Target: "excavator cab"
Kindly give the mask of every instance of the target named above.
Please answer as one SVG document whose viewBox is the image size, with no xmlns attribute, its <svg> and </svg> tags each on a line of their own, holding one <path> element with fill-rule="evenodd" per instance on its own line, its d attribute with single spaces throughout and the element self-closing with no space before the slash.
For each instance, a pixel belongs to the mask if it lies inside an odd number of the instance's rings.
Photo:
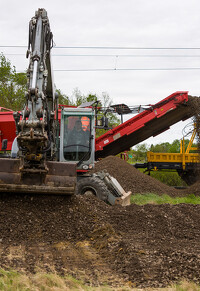
<svg viewBox="0 0 200 291">
<path fill-rule="evenodd" d="M 95 111 L 91 108 L 63 108 L 61 112 L 61 119 L 60 142 L 60 156 L 59 160 L 63 162 L 69 162 L 76 163 L 78 170 L 86 170 L 94 168 L 94 158 L 95 148 L 94 150 L 95 142 Z"/>
</svg>

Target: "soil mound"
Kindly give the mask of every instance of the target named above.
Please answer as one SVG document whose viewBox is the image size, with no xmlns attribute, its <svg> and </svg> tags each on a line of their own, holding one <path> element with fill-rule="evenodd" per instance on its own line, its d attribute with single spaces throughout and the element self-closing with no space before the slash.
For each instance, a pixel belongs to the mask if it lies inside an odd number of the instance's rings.
<svg viewBox="0 0 200 291">
<path fill-rule="evenodd" d="M 61 274 L 69 273 L 78 278 L 83 279 L 90 284 L 101 284 L 105 282 L 112 285 L 120 285 L 127 281 L 134 286 L 143 287 L 160 287 L 185 278 L 200 283 L 200 254 L 200 205 L 178 205 L 174 206 L 168 205 L 147 205 L 143 206 L 131 205 L 127 207 L 115 206 L 110 206 L 92 196 L 61 197 L 37 195 L 32 196 L 16 195 L 0 195 L 0 228 L 1 232 L 0 239 L 0 268 L 12 268 L 25 272 L 34 272 L 38 270 L 57 272 Z"/>
<path fill-rule="evenodd" d="M 112 176 L 117 179 L 117 180 L 126 191 L 131 191 L 132 194 L 137 193 L 150 193 L 163 194 L 167 194 L 171 196 L 182 196 L 181 191 L 174 188 L 166 185 L 157 180 L 152 177 L 142 173 L 133 166 L 129 164 L 123 160 L 115 156 L 110 156 L 104 159 L 103 159 L 95 164 L 95 172 L 105 170 Z"/>
<path fill-rule="evenodd" d="M 187 188 L 183 190 L 181 190 L 181 192 L 183 195 L 194 194 L 196 196 L 200 196 L 200 181 L 199 179 L 196 183 Z"/>
</svg>

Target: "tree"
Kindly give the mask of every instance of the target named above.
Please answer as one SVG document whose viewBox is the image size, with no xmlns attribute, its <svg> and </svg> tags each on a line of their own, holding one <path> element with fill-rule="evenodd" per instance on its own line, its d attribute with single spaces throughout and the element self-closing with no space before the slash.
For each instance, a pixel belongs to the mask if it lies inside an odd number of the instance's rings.
<svg viewBox="0 0 200 291">
<path fill-rule="evenodd" d="M 77 88 L 76 87 L 73 91 L 72 95 L 72 99 L 71 101 L 74 106 L 79 106 L 84 103 L 87 102 L 93 101 L 97 101 L 98 99 L 96 94 L 92 94 L 90 93 L 87 95 L 86 96 L 82 94 L 80 90 Z"/>
<path fill-rule="evenodd" d="M 102 95 L 101 101 L 102 107 L 107 108 L 108 108 L 112 105 L 113 101 L 112 100 L 107 92 L 103 92 Z M 111 127 L 114 127 L 120 124 L 120 120 L 117 116 L 117 115 L 111 112 L 109 112 L 108 111 L 107 116 L 109 119 L 109 123 Z"/>
<path fill-rule="evenodd" d="M 61 90 L 57 89 L 56 88 L 56 92 L 58 95 L 58 103 L 64 105 L 72 105 L 71 101 L 68 96 L 62 93 Z"/>
<path fill-rule="evenodd" d="M 149 149 L 148 145 L 144 143 L 145 144 L 140 144 L 136 145 L 134 150 L 133 151 L 134 157 L 135 155 L 135 160 L 138 161 L 144 161 L 146 160 L 147 152 Z"/>
<path fill-rule="evenodd" d="M 177 139 L 173 141 L 170 147 L 169 152 L 170 153 L 179 153 L 180 151 L 180 141 Z"/>
<path fill-rule="evenodd" d="M 163 143 L 154 145 L 152 144 L 150 148 L 150 151 L 155 152 L 162 153 L 169 152 L 169 150 L 171 146 L 172 145 L 168 142 Z"/>
<path fill-rule="evenodd" d="M 100 98 L 95 94 L 91 93 L 85 96 L 81 92 L 78 88 L 75 88 L 72 95 L 72 103 L 74 106 L 78 106 L 86 102 L 95 101 L 95 102 L 99 101 L 98 103 L 98 107 L 102 108 L 101 109 L 98 113 L 98 119 L 101 119 L 105 114 L 106 113 L 106 117 L 108 118 L 109 122 L 109 127 L 108 129 L 116 126 L 119 125 L 120 121 L 114 113 L 108 111 L 107 114 L 106 112 L 106 108 L 108 108 L 111 106 L 112 102 L 112 100 L 107 93 L 104 92 Z M 96 129 L 96 135 L 97 137 L 100 136 L 106 132 L 106 130 L 104 129 Z"/>
<path fill-rule="evenodd" d="M 8 108 L 10 108 L 15 111 L 16 110 L 22 110 L 25 99 L 25 94 L 27 81 L 26 74 L 24 73 L 16 73 L 16 70 L 14 66 L 12 68 L 10 61 L 6 59 L 4 55 L 2 53 L 0 56 L 0 106 Z"/>
<path fill-rule="evenodd" d="M 21 110 L 24 108 L 25 100 L 25 94 L 27 90 L 27 77 L 25 73 L 16 73 L 15 67 L 11 65 L 10 61 L 2 54 L 0 56 L 0 106 L 11 109 L 14 111 Z M 79 89 L 75 88 L 71 98 L 64 94 L 58 88 L 56 91 L 58 95 L 58 104 L 79 106 L 83 103 L 93 101 L 99 101 L 98 106 L 103 107 L 108 107 L 111 105 L 112 101 L 107 93 L 102 94 L 102 98 L 98 98 L 96 94 L 89 93 L 87 96 L 83 95 Z M 107 115 L 109 118 L 109 127 L 114 127 L 119 124 L 119 120 L 113 112 L 108 112 Z M 99 130 L 98 135 L 104 134 L 104 130 Z M 100 113 L 100 119 L 106 113 Z"/>
</svg>

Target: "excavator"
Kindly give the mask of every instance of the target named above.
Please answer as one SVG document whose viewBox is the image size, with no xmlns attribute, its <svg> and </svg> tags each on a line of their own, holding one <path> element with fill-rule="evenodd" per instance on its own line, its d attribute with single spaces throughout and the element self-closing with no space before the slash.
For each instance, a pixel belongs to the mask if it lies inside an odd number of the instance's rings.
<svg viewBox="0 0 200 291">
<path fill-rule="evenodd" d="M 76 107 L 59 106 L 53 82 L 53 73 L 51 65 L 51 49 L 53 45 L 53 37 L 45 9 L 38 9 L 29 26 L 29 42 L 27 56 L 30 60 L 27 72 L 28 90 L 25 97 L 26 105 L 21 112 L 4 111 L 0 112 L 0 144 L 2 151 L 0 162 L 0 192 L 40 193 L 72 195 L 76 193 L 83 194 L 90 191 L 100 199 L 113 205 L 117 204 L 126 205 L 130 203 L 130 192 L 126 193 L 117 180 L 105 172 L 91 174 L 97 161 L 110 155 L 116 155 L 143 141 L 151 136 L 155 136 L 168 129 L 175 123 L 192 117 L 194 113 L 191 109 L 190 102 L 191 98 L 186 91 L 179 91 L 174 93 L 155 104 L 151 104 L 133 117 L 113 128 L 109 128 L 106 116 L 98 120 L 98 106 L 92 102 L 86 103 Z M 112 105 L 111 111 L 121 115 L 132 112 L 125 104 Z M 97 128 L 108 129 L 103 135 L 96 137 L 95 132 Z M 11 155 L 6 154 L 11 150 Z"/>
<path fill-rule="evenodd" d="M 53 35 L 50 29 L 49 21 L 46 10 L 42 8 L 37 11 L 30 21 L 29 26 L 29 33 L 28 48 L 26 57 L 29 58 L 29 66 L 27 72 L 27 78 L 28 88 L 25 98 L 25 106 L 21 112 L 8 112 L 12 114 L 4 123 L 7 112 L 1 112 L 1 126 L 0 135 L 3 139 L 1 144 L 3 152 L 7 150 L 11 149 L 11 156 L 1 155 L 0 162 L 0 192 L 10 192 L 67 195 L 72 195 L 78 192 L 82 194 L 86 192 L 91 192 L 101 199 L 111 204 L 119 204 L 123 205 L 130 204 L 130 192 L 126 193 L 116 180 L 107 173 L 102 172 L 91 175 L 81 175 L 94 167 L 95 143 L 95 110 L 90 106 L 84 106 L 76 109 L 62 107 L 62 110 L 58 111 L 58 97 L 54 86 L 52 65 L 51 58 L 51 50 L 53 46 Z M 84 177 L 84 184 L 81 180 L 77 188 L 77 181 Z M 84 128 L 82 126 L 83 122 L 87 123 Z M 77 178 L 77 172 L 80 172 L 79 178 Z M 11 119 L 11 128 L 9 123 L 10 117 Z M 12 129 L 14 129 L 14 140 Z M 7 134 L 8 139 L 4 138 Z"/>
</svg>

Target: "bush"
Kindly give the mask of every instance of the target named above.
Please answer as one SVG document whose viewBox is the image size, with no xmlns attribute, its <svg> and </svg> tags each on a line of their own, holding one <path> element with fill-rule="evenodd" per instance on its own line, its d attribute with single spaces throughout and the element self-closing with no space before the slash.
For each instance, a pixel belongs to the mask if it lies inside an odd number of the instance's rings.
<svg viewBox="0 0 200 291">
<path fill-rule="evenodd" d="M 163 183 L 169 186 L 175 186 L 184 187 L 188 185 L 181 179 L 181 178 L 176 171 L 167 171 L 164 170 L 160 171 L 152 171 L 150 172 L 150 176 L 151 176 Z M 143 173 L 145 170 L 142 169 Z"/>
</svg>

